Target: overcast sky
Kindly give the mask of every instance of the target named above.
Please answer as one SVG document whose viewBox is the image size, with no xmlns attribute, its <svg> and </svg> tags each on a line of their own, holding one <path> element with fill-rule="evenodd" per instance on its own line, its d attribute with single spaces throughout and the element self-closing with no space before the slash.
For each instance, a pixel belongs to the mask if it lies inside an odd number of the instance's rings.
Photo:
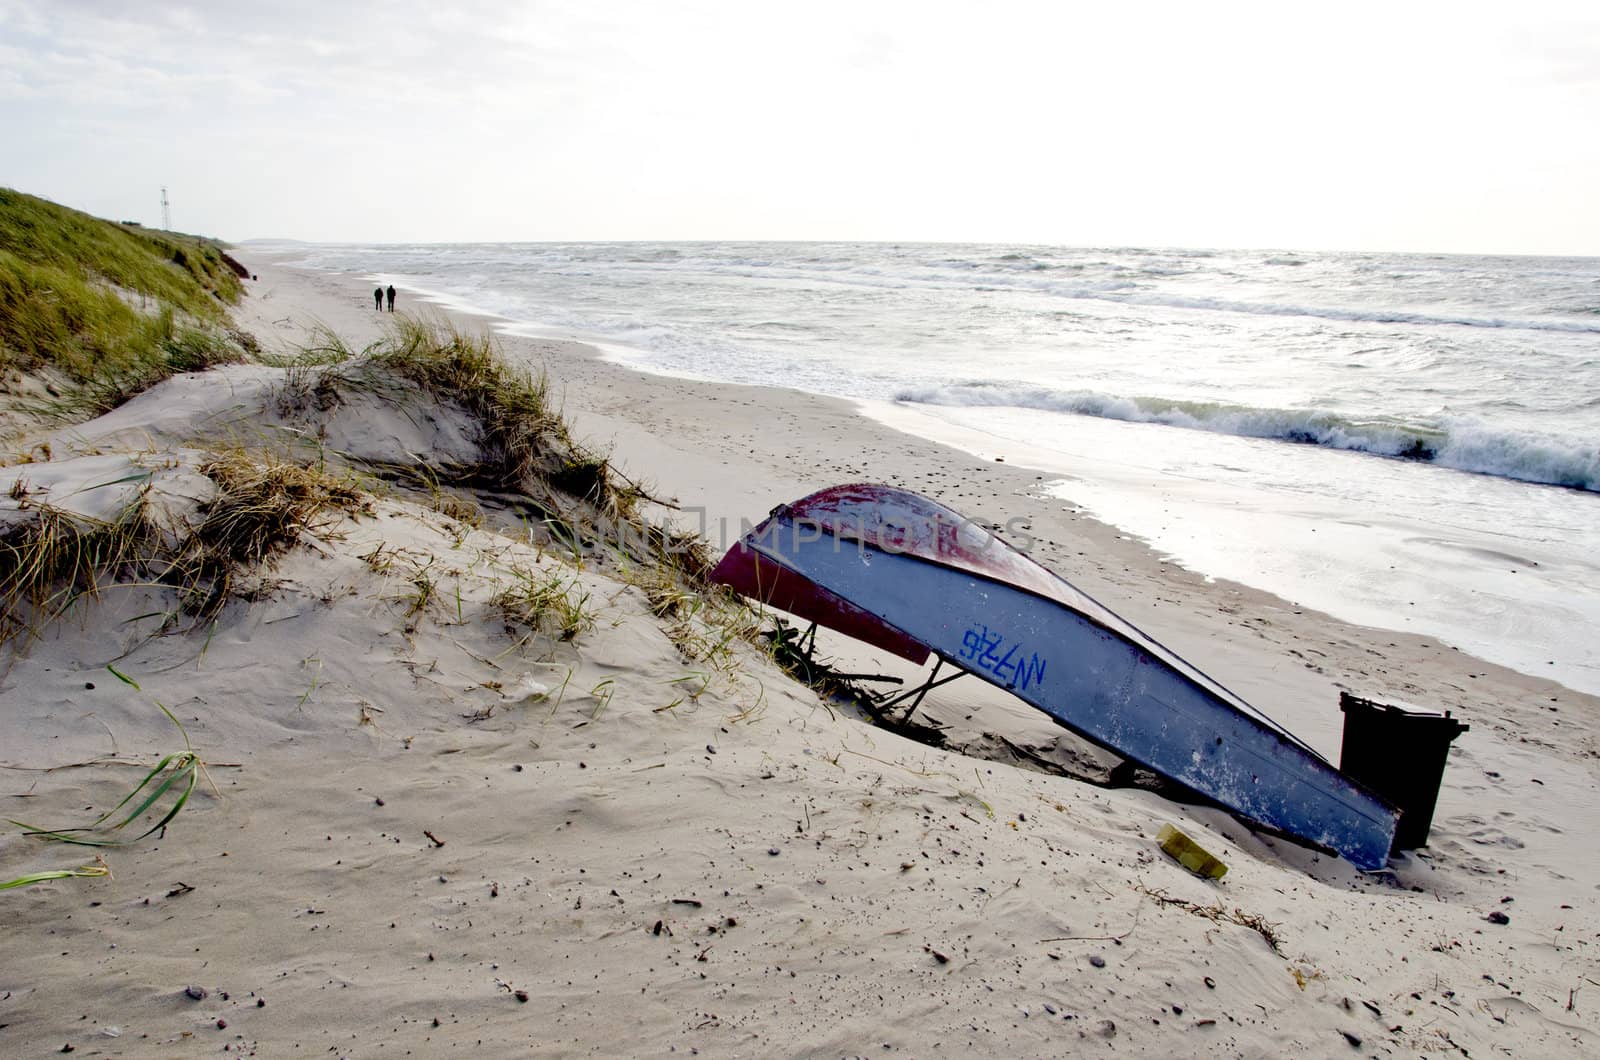
<svg viewBox="0 0 1600 1060">
<path fill-rule="evenodd" d="M 0 0 L 0 183 L 108 217 L 160 223 L 159 188 L 168 187 L 174 227 L 228 238 L 289 237 L 318 241 L 708 239 L 845 239 L 1600 254 L 1600 0 L 1365 4 L 1054 2 L 607 0 L 180 3 Z"/>
</svg>

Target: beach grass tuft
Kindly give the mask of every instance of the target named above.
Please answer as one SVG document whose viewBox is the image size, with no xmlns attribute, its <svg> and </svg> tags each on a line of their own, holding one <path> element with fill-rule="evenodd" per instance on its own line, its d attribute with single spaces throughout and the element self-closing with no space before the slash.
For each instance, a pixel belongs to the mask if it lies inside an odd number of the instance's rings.
<svg viewBox="0 0 1600 1060">
<path fill-rule="evenodd" d="M 348 385 L 378 390 L 392 388 L 394 377 L 464 411 L 478 425 L 480 458 L 476 466 L 461 469 L 449 492 L 441 489 L 435 475 L 426 469 L 391 465 L 373 470 L 426 492 L 429 506 L 476 526 L 489 521 L 476 501 L 454 500 L 468 494 L 509 497 L 517 508 L 535 516 L 526 525 L 582 569 L 591 557 L 612 557 L 624 566 L 649 568 L 651 581 L 664 581 L 688 591 L 704 587 L 713 560 L 700 538 L 659 525 L 642 516 L 642 505 L 656 502 L 645 489 L 618 471 L 607 456 L 579 442 L 563 416 L 544 373 L 507 363 L 489 334 L 468 335 L 446 320 L 403 314 L 390 323 L 385 339 L 366 350 L 349 366 L 325 367 L 323 376 L 302 386 L 306 393 Z M 331 355 L 342 358 L 349 349 L 326 335 L 306 355 L 319 363 Z M 303 408 L 310 398 L 298 397 L 295 402 Z"/>
<path fill-rule="evenodd" d="M 713 562 L 701 539 L 652 523 L 640 511 L 645 503 L 663 504 L 617 469 L 608 456 L 580 442 L 566 421 L 544 372 L 508 363 L 490 334 L 468 334 L 444 318 L 398 313 L 380 340 L 358 352 L 329 330 L 319 330 L 297 356 L 281 360 L 288 374 L 275 393 L 276 410 L 285 417 L 315 419 L 340 407 L 346 391 L 363 391 L 404 407 L 420 391 L 438 405 L 459 410 L 476 426 L 478 455 L 472 463 L 449 468 L 450 486 L 441 486 L 443 471 L 420 461 L 360 462 L 368 471 L 417 495 L 426 505 L 475 528 L 492 522 L 485 509 L 510 510 L 522 521 L 531 542 L 559 547 L 580 570 L 591 557 L 611 555 L 627 563 L 665 567 L 686 584 L 702 586 Z"/>
<path fill-rule="evenodd" d="M 491 602 L 508 621 L 562 641 L 572 641 L 582 633 L 593 629 L 596 621 L 594 612 L 589 606 L 589 595 L 582 587 L 575 576 L 560 568 L 545 570 L 513 568 L 513 584 L 496 593 Z"/>
<path fill-rule="evenodd" d="M 468 335 L 445 320 L 400 314 L 390 325 L 387 339 L 370 353 L 369 366 L 392 371 L 440 399 L 460 405 L 479 426 L 481 461 L 468 478 L 474 486 L 525 492 L 549 514 L 562 514 L 569 507 L 550 495 L 552 491 L 587 504 L 598 517 L 633 521 L 642 493 L 615 473 L 607 458 L 576 441 L 552 394 L 547 375 L 507 363 L 488 334 Z"/>
<path fill-rule="evenodd" d="M 140 577 L 159 543 L 147 520 L 143 491 L 112 521 L 93 520 L 46 504 L 30 504 L 31 518 L 15 523 L 0 533 L 0 646 L 23 634 L 32 635 L 83 599 L 95 597 L 108 582 Z"/>
<path fill-rule="evenodd" d="M 164 755 L 122 800 L 87 826 L 55 829 L 42 828 L 11 819 L 29 837 L 83 846 L 106 847 L 131 845 L 161 831 L 183 810 L 205 771 L 204 763 L 194 750 L 183 725 L 168 707 L 156 700 L 151 700 L 178 730 L 185 744 L 185 750 Z M 116 834 L 149 812 L 158 811 L 164 800 L 167 804 L 160 817 L 142 833 L 130 839 Z M 106 669 L 120 681 L 142 694 L 143 690 L 136 681 L 109 664 Z M 133 808 L 122 813 L 132 803 Z"/>
<path fill-rule="evenodd" d="M 244 575 L 266 564 L 329 509 L 360 515 L 370 511 L 370 501 L 355 478 L 268 455 L 238 450 L 211 455 L 199 468 L 216 486 L 216 494 L 200 506 L 198 522 L 186 524 L 180 534 L 163 533 L 150 518 L 147 487 L 140 488 L 113 521 L 98 520 L 21 497 L 16 510 L 24 516 L 0 531 L 0 645 L 37 633 L 80 601 L 94 598 L 111 585 L 177 588 L 180 608 L 200 621 L 212 619 L 225 603 L 240 592 Z"/>
<path fill-rule="evenodd" d="M 234 593 L 240 574 L 259 567 L 292 542 L 325 510 L 332 509 L 352 514 L 370 514 L 370 501 L 354 478 L 265 454 L 237 450 L 212 456 L 199 470 L 215 483 L 219 492 L 203 506 L 203 519 L 195 526 L 171 566 L 183 588 L 186 608 L 202 618 L 211 618 Z"/>
</svg>

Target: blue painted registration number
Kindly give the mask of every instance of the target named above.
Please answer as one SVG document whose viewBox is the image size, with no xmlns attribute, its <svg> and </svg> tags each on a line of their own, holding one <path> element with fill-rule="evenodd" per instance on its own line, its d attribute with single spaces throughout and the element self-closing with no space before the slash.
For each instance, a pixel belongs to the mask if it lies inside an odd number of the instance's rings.
<svg viewBox="0 0 1600 1060">
<path fill-rule="evenodd" d="M 1006 644 L 1004 636 L 983 624 L 977 624 L 963 634 L 960 658 L 992 674 L 1011 689 L 1026 689 L 1032 685 L 1042 684 L 1047 663 L 1035 653 L 1026 651 L 1017 643 Z"/>
</svg>

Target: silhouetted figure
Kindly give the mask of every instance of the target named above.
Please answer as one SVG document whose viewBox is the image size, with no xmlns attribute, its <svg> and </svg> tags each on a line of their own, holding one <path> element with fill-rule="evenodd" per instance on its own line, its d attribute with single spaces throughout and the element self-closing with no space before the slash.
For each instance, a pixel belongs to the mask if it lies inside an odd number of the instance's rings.
<svg viewBox="0 0 1600 1060">
<path fill-rule="evenodd" d="M 391 284 L 387 289 L 388 312 L 393 312 L 396 292 L 394 287 Z"/>
<path fill-rule="evenodd" d="M 384 294 L 383 289 L 380 287 L 375 289 L 374 294 L 375 302 L 375 306 L 378 311 L 383 311 L 383 298 Z"/>
</svg>

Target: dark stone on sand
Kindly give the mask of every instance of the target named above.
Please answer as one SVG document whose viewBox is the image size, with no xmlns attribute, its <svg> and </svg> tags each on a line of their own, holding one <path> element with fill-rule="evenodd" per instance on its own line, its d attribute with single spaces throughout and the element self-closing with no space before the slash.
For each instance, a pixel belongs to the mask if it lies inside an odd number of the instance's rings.
<svg viewBox="0 0 1600 1060">
<path fill-rule="evenodd" d="M 202 987 L 195 985 L 189 985 L 184 992 L 188 998 L 197 1001 L 203 1000 L 208 996 L 208 992 Z"/>
<path fill-rule="evenodd" d="M 1095 953 L 1088 958 L 1090 964 L 1096 968 L 1104 968 L 1106 964 L 1105 958 Z"/>
</svg>

